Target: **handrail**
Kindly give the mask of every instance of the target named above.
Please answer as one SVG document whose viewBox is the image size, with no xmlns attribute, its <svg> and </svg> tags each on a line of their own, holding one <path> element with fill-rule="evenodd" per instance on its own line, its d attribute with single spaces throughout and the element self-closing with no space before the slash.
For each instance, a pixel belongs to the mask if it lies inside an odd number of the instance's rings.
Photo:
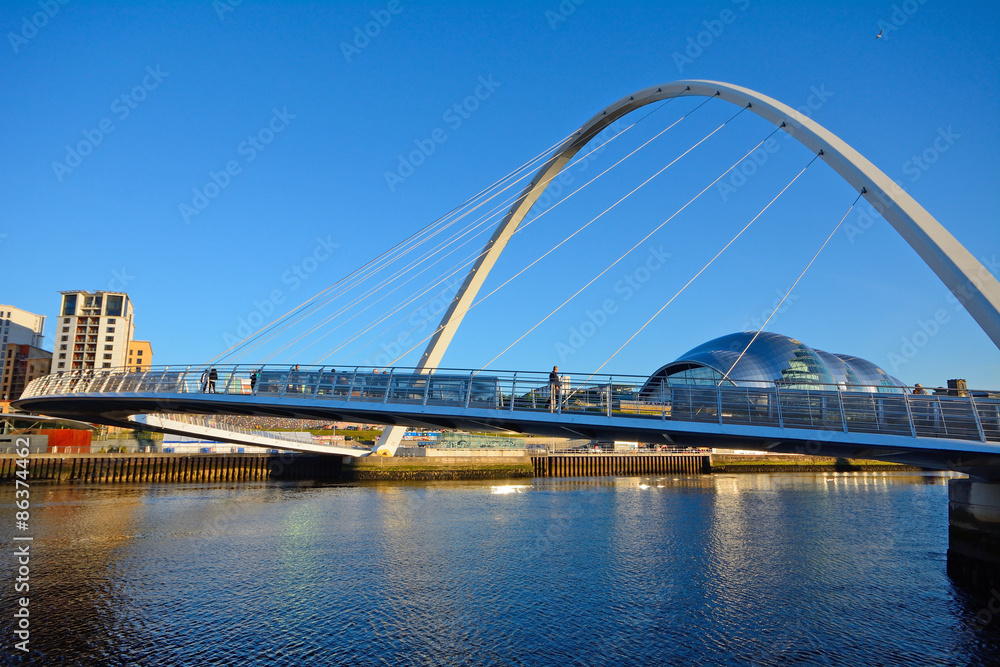
<svg viewBox="0 0 1000 667">
<path fill-rule="evenodd" d="M 663 420 L 808 429 L 852 433 L 879 433 L 917 437 L 943 437 L 982 442 L 1000 442 L 1000 393 L 945 389 L 934 395 L 915 395 L 909 387 L 868 385 L 798 384 L 755 382 L 745 386 L 673 383 L 669 378 L 610 375 L 592 375 L 570 390 L 569 378 L 562 384 L 556 412 L 569 416 L 586 414 L 608 418 L 635 417 Z M 204 393 L 206 404 L 239 396 L 249 399 L 370 402 L 427 406 L 450 406 L 460 410 L 549 411 L 552 387 L 546 371 L 498 371 L 490 375 L 465 369 L 423 369 L 396 367 L 381 370 L 360 366 L 339 371 L 328 366 L 242 365 L 214 366 L 222 382 L 219 393 Z M 20 400 L 44 396 L 120 394 L 171 395 L 202 393 L 200 378 L 210 366 L 196 365 L 184 367 L 153 367 L 143 370 L 60 371 L 31 381 Z M 257 374 L 252 390 L 250 376 Z"/>
<path fill-rule="evenodd" d="M 56 371 L 36 379 L 31 383 L 73 379 L 110 378 L 114 376 L 148 376 L 157 374 L 161 377 L 170 371 L 184 375 L 194 372 L 198 376 L 202 370 L 215 368 L 220 377 L 228 374 L 247 379 L 253 371 L 290 373 L 294 372 L 301 376 L 317 375 L 322 372 L 341 376 L 352 371 L 365 375 L 380 369 L 380 375 L 396 374 L 401 376 L 416 375 L 454 374 L 483 376 L 482 371 L 463 368 L 442 367 L 434 369 L 424 369 L 418 373 L 419 368 L 402 366 L 386 367 L 364 366 L 346 366 L 350 371 L 337 371 L 328 365 L 297 365 L 299 369 L 294 371 L 286 364 L 234 364 L 218 365 L 192 364 L 180 370 L 171 365 L 151 366 L 140 371 L 130 370 L 130 366 L 91 370 L 70 370 Z M 787 380 L 777 381 L 752 380 L 741 384 L 765 385 L 781 389 L 794 389 L 798 385 L 815 388 L 825 387 L 832 391 L 875 390 L 879 393 L 911 393 L 913 388 L 907 385 L 854 385 L 808 382 L 789 384 Z M 615 385 L 645 383 L 651 378 L 640 375 L 579 373 L 590 379 L 584 387 L 606 385 L 613 379 L 618 380 Z M 533 375 L 548 382 L 549 371 L 495 370 L 488 377 L 500 377 L 514 374 Z M 715 386 L 715 381 L 707 381 L 703 384 L 693 384 L 689 381 L 682 385 L 670 385 L 670 378 L 664 378 L 668 386 Z M 996 393 L 1000 390 L 962 389 L 970 393 Z M 960 390 L 938 387 L 937 391 L 954 392 Z"/>
</svg>

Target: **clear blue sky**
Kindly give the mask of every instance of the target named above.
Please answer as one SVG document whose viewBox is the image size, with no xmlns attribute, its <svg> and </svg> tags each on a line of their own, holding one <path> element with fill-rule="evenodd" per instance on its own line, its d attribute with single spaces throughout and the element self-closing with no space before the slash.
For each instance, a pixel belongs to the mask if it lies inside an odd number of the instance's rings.
<svg viewBox="0 0 1000 667">
<path fill-rule="evenodd" d="M 814 117 L 895 179 L 981 260 L 1000 273 L 1000 169 L 996 155 L 1000 129 L 1000 7 L 994 2 L 652 2 L 320 3 L 215 2 L 101 3 L 3 2 L 0 93 L 3 99 L 0 249 L 4 261 L 0 301 L 54 317 L 60 289 L 126 289 L 136 305 L 136 337 L 152 340 L 156 363 L 201 363 L 225 349 L 240 320 L 271 308 L 264 302 L 278 291 L 281 300 L 268 321 L 428 223 L 578 127 L 603 107 L 640 88 L 685 78 L 726 80 L 799 107 L 821 90 Z M 964 376 L 972 386 L 1000 388 L 1000 353 L 969 316 L 953 306 L 943 285 L 885 221 L 860 227 L 856 209 L 768 327 L 818 348 L 870 358 L 905 381 L 936 385 Z M 577 374 L 595 369 L 811 159 L 804 147 L 779 139 L 779 147 L 744 187 L 726 195 L 712 191 L 492 365 L 496 368 L 561 368 Z M 605 370 L 645 375 L 705 340 L 758 324 L 798 275 L 857 195 L 820 161 Z M 638 194 L 469 315 L 444 364 L 478 368 L 633 244 L 773 128 L 746 113 Z M 490 290 L 732 115 L 736 108 L 713 100 L 621 168 L 518 235 L 486 286 Z M 600 154 L 577 184 L 696 106 L 696 99 L 669 104 Z M 408 328 L 383 332 L 364 350 L 348 344 L 325 363 L 380 363 L 379 353 Z M 438 130 L 434 151 L 414 172 L 390 188 L 385 174 Z M 309 349 L 278 354 L 273 361 L 313 363 L 337 345 L 353 322 Z M 671 257 L 631 294 L 620 286 L 655 250 Z M 572 334 L 610 299 L 614 312 L 582 342 Z M 447 111 L 478 90 L 484 99 L 465 118 Z M 225 185 L 212 200 L 198 202 L 193 191 L 211 183 L 211 172 Z M 920 167 L 912 159 L 926 153 L 934 162 Z M 66 155 L 83 141 L 86 156 Z"/>
</svg>

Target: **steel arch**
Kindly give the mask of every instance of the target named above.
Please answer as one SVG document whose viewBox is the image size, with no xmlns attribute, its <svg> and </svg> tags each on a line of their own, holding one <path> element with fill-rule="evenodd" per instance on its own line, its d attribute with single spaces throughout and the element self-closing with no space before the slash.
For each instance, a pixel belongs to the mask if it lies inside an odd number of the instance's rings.
<svg viewBox="0 0 1000 667">
<path fill-rule="evenodd" d="M 814 153 L 822 153 L 821 158 L 872 204 L 935 273 L 957 298 L 996 345 L 1000 349 L 1000 284 L 985 267 L 932 216 L 890 178 L 844 141 L 805 115 L 778 101 L 746 88 L 716 81 L 684 80 L 643 89 L 617 101 L 594 116 L 558 148 L 528 184 L 489 240 L 458 291 L 423 354 L 418 368 L 431 368 L 437 366 L 484 281 L 512 235 L 539 196 L 582 147 L 613 122 L 632 111 L 654 102 L 680 96 L 716 97 L 749 110 L 783 129 Z M 388 429 L 376 446 L 395 449 L 394 434 Z"/>
</svg>

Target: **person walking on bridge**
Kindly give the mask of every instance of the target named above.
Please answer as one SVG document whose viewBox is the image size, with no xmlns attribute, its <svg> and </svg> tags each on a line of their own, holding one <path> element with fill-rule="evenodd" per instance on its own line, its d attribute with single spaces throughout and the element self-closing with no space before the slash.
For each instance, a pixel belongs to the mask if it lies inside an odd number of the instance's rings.
<svg viewBox="0 0 1000 667">
<path fill-rule="evenodd" d="M 561 381 L 558 372 L 558 366 L 554 366 L 549 375 L 550 403 L 550 412 L 554 412 L 559 404 L 561 396 Z"/>
</svg>

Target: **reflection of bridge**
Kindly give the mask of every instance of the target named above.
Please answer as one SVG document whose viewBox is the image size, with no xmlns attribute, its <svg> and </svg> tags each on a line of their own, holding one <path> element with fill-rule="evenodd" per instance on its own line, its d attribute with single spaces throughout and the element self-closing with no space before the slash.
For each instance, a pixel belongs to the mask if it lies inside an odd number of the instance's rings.
<svg viewBox="0 0 1000 667">
<path fill-rule="evenodd" d="M 551 436 L 603 439 L 624 439 L 691 446 L 724 446 L 858 458 L 877 458 L 1000 479 L 1000 398 L 910 395 L 901 388 L 889 394 L 886 387 L 816 386 L 807 388 L 745 387 L 683 384 L 632 376 L 596 375 L 577 385 L 559 385 L 553 398 L 547 374 L 532 372 L 492 373 L 441 369 L 423 373 L 410 369 L 336 371 L 322 367 L 252 369 L 238 366 L 219 368 L 218 393 L 203 393 L 200 379 L 203 368 L 158 368 L 140 372 L 104 372 L 88 378 L 75 373 L 49 375 L 34 382 L 19 402 L 22 407 L 35 411 L 169 431 L 192 433 L 175 416 L 169 424 L 154 413 L 205 413 L 374 422 L 434 428 L 470 430 L 505 430 Z M 282 441 L 281 448 L 307 450 L 291 441 Z M 359 450 L 346 450 L 328 453 L 359 455 Z M 249 378 L 257 369 L 257 379 L 252 389 Z M 311 444 L 307 451 L 327 451 Z"/>
</svg>

